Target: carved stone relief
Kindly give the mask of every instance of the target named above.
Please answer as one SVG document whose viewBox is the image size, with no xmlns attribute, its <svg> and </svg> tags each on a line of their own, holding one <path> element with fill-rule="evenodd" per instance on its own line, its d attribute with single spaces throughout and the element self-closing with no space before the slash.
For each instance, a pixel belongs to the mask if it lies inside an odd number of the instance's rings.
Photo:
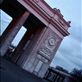
<svg viewBox="0 0 82 82">
<path fill-rule="evenodd" d="M 52 38 L 48 40 L 50 46 L 54 46 L 55 44 L 55 40 Z"/>
<path fill-rule="evenodd" d="M 48 63 L 48 58 L 47 60 L 44 56 L 40 55 L 37 55 L 37 58 L 45 63 Z"/>
<path fill-rule="evenodd" d="M 39 49 L 38 48 L 37 54 L 41 55 L 46 58 L 46 59 L 51 60 L 52 54 L 54 53 L 54 49 L 55 49 L 59 40 L 58 35 L 57 37 L 57 33 L 56 35 L 52 30 L 49 29 L 49 30 L 46 37 L 45 38 Z"/>
</svg>

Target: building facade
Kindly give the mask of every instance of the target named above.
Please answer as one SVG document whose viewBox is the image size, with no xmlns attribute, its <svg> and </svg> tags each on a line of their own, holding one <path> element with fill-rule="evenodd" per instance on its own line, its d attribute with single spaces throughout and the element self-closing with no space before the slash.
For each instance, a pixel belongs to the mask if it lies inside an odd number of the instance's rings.
<svg viewBox="0 0 82 82">
<path fill-rule="evenodd" d="M 62 14 L 61 14 L 60 10 L 55 8 L 53 9 L 43 0 L 12 0 L 14 1 L 8 0 L 3 0 L 2 3 L 1 9 L 11 16 L 13 19 L 6 29 L 0 37 L 1 45 L 1 56 L 5 56 L 7 51 L 13 40 L 23 25 L 27 30 L 25 34 L 13 52 L 11 56 L 11 61 L 12 61 L 17 64 L 24 69 L 38 76 L 39 77 L 44 77 L 45 74 L 53 58 L 56 53 L 56 52 L 65 36 L 69 35 L 69 32 L 67 31 L 70 26 L 70 22 L 68 22 L 64 19 Z"/>
</svg>

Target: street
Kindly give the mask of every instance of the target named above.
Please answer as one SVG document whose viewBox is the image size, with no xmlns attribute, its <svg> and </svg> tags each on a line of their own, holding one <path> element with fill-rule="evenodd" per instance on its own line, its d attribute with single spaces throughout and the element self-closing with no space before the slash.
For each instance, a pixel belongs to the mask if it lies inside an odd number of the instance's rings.
<svg viewBox="0 0 82 82">
<path fill-rule="evenodd" d="M 1 57 L 0 58 L 0 78 L 1 82 L 47 82 L 43 80 L 44 79 L 39 78 L 36 76 L 24 70 L 15 64 Z"/>
</svg>

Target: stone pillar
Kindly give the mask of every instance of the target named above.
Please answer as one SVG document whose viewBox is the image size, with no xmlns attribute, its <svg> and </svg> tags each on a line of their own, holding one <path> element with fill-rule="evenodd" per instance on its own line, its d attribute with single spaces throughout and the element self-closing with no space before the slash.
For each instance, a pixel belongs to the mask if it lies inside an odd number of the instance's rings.
<svg viewBox="0 0 82 82">
<path fill-rule="evenodd" d="M 13 19 L 9 26 L 8 27 L 0 38 L 1 43 L 0 47 L 1 45 L 1 56 L 4 56 L 6 52 L 12 41 L 15 37 L 18 32 L 28 17 L 30 13 L 26 11 L 18 17 Z M 19 13 L 20 13 L 20 12 L 19 11 Z"/>
<path fill-rule="evenodd" d="M 26 70 L 35 74 L 39 77 L 43 78 L 46 72 L 47 71 L 50 64 L 52 60 L 53 59 L 56 52 L 62 40 L 63 39 L 59 36 L 53 31 L 49 28 L 46 27 L 42 32 L 41 34 L 44 34 L 42 35 L 43 36 L 39 35 L 38 40 L 36 40 L 36 42 L 32 50 L 30 47 L 31 53 L 30 51 L 28 58 L 27 56 L 28 52 L 27 48 L 23 55 L 27 55 L 23 58 L 27 58 L 23 60 L 25 60 L 23 64 L 21 64 L 22 66 L 21 67 Z M 41 33 L 39 33 L 35 34 L 37 35 Z"/>
<path fill-rule="evenodd" d="M 26 40 L 26 43 L 23 49 L 24 50 L 23 53 L 20 56 L 16 63 L 22 67 L 27 59 L 27 57 L 29 59 L 28 56 L 30 56 L 30 54 L 34 48 L 36 44 L 38 39 L 39 39 L 39 37 L 43 36 L 43 33 L 41 33 L 41 30 L 42 32 L 44 31 L 45 32 L 45 30 L 43 30 L 43 28 L 36 28 L 36 27 L 31 27 L 32 29 L 29 29 L 28 33 L 30 33 L 30 37 L 29 38 L 31 38 L 31 41 L 29 39 Z M 42 35 L 40 36 L 40 35 Z M 42 30 L 43 30 L 43 31 Z M 29 40 L 29 41 L 28 40 Z M 30 42 L 29 42 L 30 41 Z M 38 43 L 39 43 L 39 42 Z"/>
<path fill-rule="evenodd" d="M 16 63 L 17 63 L 17 62 L 21 56 L 24 50 L 23 48 L 24 48 L 27 42 L 28 41 L 35 30 L 35 29 L 28 25 L 28 27 L 27 31 L 22 39 L 19 43 L 14 52 L 12 55 L 12 59 L 11 60 Z"/>
</svg>

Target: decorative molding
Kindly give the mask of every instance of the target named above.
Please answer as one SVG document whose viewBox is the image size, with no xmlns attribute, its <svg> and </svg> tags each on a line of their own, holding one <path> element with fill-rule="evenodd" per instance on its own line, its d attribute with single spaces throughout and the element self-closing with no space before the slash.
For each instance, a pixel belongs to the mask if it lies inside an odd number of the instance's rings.
<svg viewBox="0 0 82 82">
<path fill-rule="evenodd" d="M 39 0 L 38 0 L 34 0 L 32 1 L 39 2 Z"/>
<path fill-rule="evenodd" d="M 37 55 L 37 58 L 45 63 L 48 63 L 49 60 L 43 56 L 41 55 Z"/>
<path fill-rule="evenodd" d="M 66 28 L 70 27 L 70 25 L 68 24 L 68 22 L 65 21 L 63 18 L 61 19 L 60 15 L 58 15 L 57 13 L 55 13 L 55 11 L 52 8 L 49 7 L 46 2 L 42 0 L 39 1 L 37 2 L 37 0 L 18 0 L 18 2 L 20 2 L 21 4 L 26 7 L 26 9 L 27 9 L 38 18 L 45 24 L 46 23 L 46 24 L 50 22 L 52 26 L 53 25 L 54 28 L 58 30 L 63 36 L 69 35 L 69 33 Z M 59 19 L 61 19 L 63 21 L 64 24 L 62 24 L 59 22 L 60 21 L 54 18 L 55 15 L 57 15 L 59 17 Z M 36 13 L 38 13 L 41 17 L 37 17 L 37 15 L 35 15 L 32 10 L 34 10 Z M 29 8 L 28 7 L 30 7 L 32 10 L 29 10 Z M 45 22 L 42 19 L 44 19 L 45 20 Z M 65 26 L 63 26 L 65 24 Z M 55 27 L 55 26 L 57 26 Z M 66 26 L 68 26 L 66 27 Z M 50 21 L 51 21 L 51 22 Z M 51 28 L 51 27 L 50 28 Z"/>
</svg>

